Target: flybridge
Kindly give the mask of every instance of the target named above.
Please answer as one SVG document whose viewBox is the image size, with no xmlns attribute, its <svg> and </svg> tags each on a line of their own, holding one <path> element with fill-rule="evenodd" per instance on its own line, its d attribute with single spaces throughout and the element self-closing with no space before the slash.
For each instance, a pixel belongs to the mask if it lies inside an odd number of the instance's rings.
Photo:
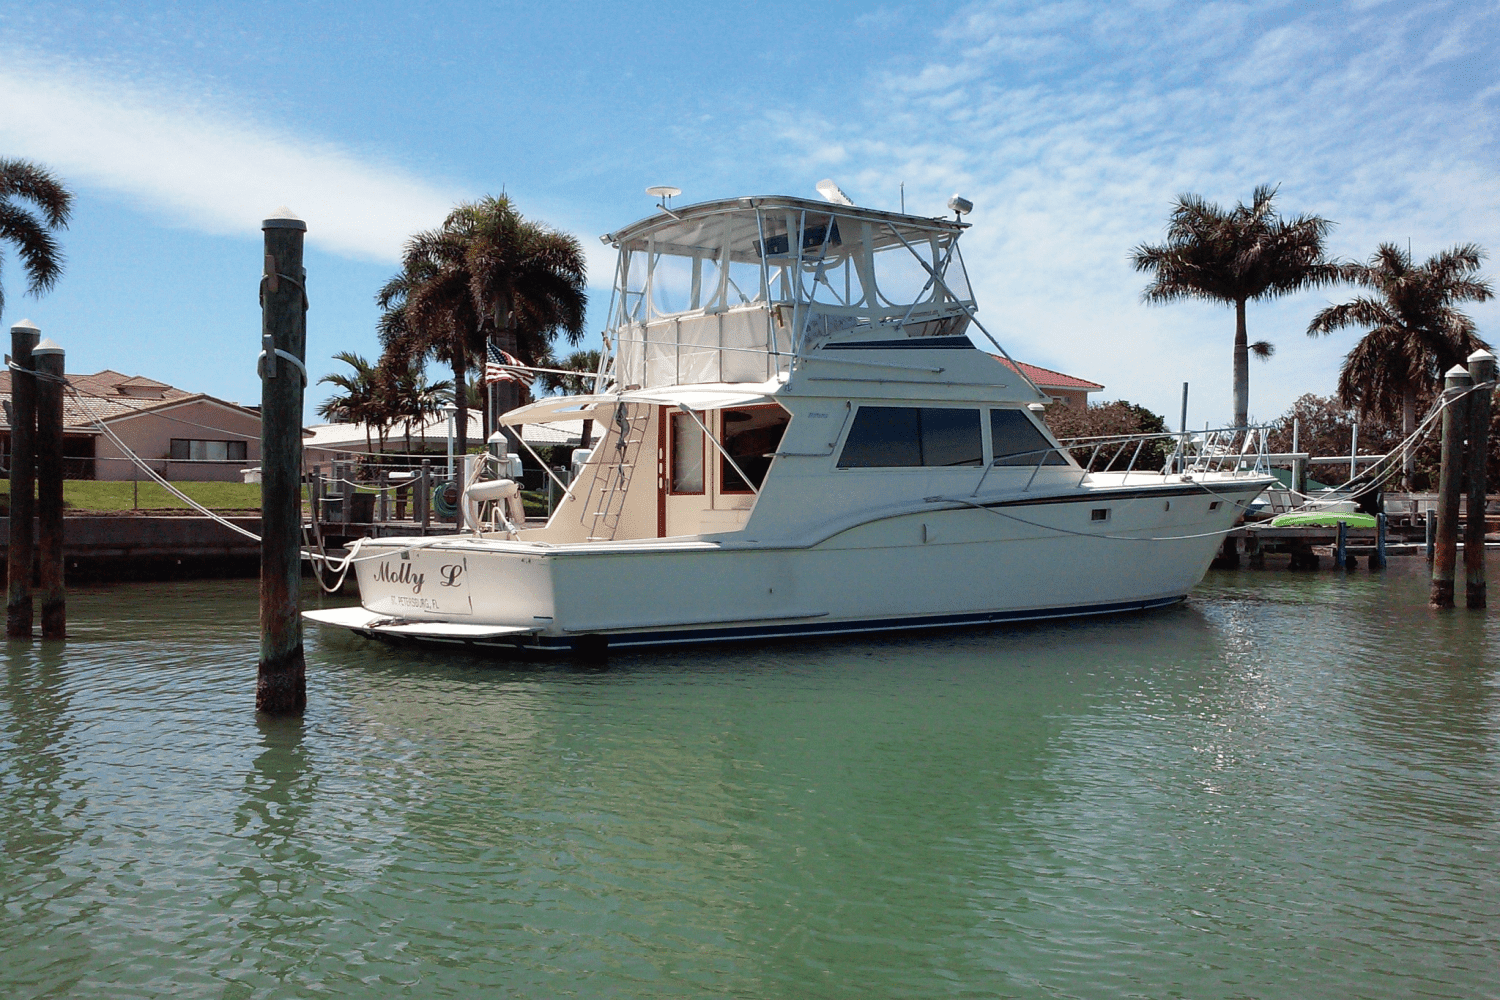
<svg viewBox="0 0 1500 1000">
<path fill-rule="evenodd" d="M 606 384 L 618 390 L 702 383 L 765 382 L 789 371 L 795 357 L 845 340 L 858 342 L 963 337 L 974 317 L 975 304 L 958 246 L 964 223 L 780 196 L 712 201 L 663 212 L 601 238 L 620 250 L 607 333 Z"/>
</svg>

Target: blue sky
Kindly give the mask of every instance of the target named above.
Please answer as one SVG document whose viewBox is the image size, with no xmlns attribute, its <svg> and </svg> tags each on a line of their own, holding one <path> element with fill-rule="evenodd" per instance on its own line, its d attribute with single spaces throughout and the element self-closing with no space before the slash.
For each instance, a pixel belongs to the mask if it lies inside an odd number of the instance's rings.
<svg viewBox="0 0 1500 1000">
<path fill-rule="evenodd" d="M 1381 240 L 1408 241 L 1419 258 L 1464 240 L 1500 250 L 1496 114 L 1500 12 L 1493 3 L 1233 3 L 719 4 L 124 4 L 0 0 L 0 153 L 49 164 L 77 191 L 65 280 L 40 301 L 24 295 L 13 253 L 6 251 L 4 327 L 27 315 L 68 349 L 70 371 L 112 368 L 235 400 L 257 401 L 259 220 L 284 203 L 309 220 L 309 366 L 316 378 L 339 349 L 376 355 L 374 290 L 394 271 L 404 237 L 437 224 L 454 201 L 506 190 L 528 215 L 579 235 L 591 257 L 590 342 L 603 324 L 611 260 L 596 237 L 650 212 L 647 184 L 677 184 L 685 202 L 742 194 L 812 194 L 816 181 L 831 175 L 858 203 L 894 209 L 904 181 L 908 209 L 937 215 L 955 190 L 977 203 L 964 250 L 984 321 L 1017 357 L 1107 384 L 1104 398 L 1129 398 L 1175 418 L 1181 381 L 1192 382 L 1192 423 L 1229 419 L 1232 311 L 1202 303 L 1147 308 L 1127 255 L 1134 244 L 1160 239 L 1173 196 L 1187 190 L 1230 204 L 1261 183 L 1280 184 L 1280 207 L 1334 219 L 1333 253 L 1364 259 Z M 1302 332 L 1314 311 L 1348 291 L 1324 290 L 1250 307 L 1250 336 L 1277 344 L 1275 359 L 1251 365 L 1251 415 L 1269 419 L 1306 391 L 1329 393 L 1354 333 L 1313 341 Z M 1500 341 L 1500 305 L 1474 308 L 1483 336 Z"/>
</svg>

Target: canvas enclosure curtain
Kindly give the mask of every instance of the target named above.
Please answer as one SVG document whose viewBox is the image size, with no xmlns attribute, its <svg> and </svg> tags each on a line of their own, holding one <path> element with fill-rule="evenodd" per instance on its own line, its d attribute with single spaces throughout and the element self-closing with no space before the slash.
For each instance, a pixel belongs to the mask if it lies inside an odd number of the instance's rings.
<svg viewBox="0 0 1500 1000">
<path fill-rule="evenodd" d="M 647 323 L 631 323 L 620 330 L 616 351 L 615 374 L 619 386 L 648 388 L 715 382 L 762 382 L 786 368 L 786 354 L 790 348 L 790 334 L 778 325 L 765 305 L 758 303 L 721 312 L 655 319 Z"/>
</svg>

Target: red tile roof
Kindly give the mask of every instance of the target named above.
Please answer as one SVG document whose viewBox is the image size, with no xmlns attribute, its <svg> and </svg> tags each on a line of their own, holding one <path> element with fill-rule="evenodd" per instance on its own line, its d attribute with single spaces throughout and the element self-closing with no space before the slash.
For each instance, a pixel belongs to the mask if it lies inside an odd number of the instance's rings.
<svg viewBox="0 0 1500 1000">
<path fill-rule="evenodd" d="M 1040 388 L 1085 390 L 1090 392 L 1104 390 L 1103 385 L 1051 370 L 1022 362 L 1013 363 L 1001 357 L 996 358 L 1015 371 L 1018 366 L 1022 373 Z"/>
</svg>

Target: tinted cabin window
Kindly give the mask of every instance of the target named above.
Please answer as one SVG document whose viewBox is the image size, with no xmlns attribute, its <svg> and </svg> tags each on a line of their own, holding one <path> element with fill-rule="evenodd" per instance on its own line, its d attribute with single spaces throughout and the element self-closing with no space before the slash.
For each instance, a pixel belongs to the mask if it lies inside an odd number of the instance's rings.
<svg viewBox="0 0 1500 1000">
<path fill-rule="evenodd" d="M 1040 460 L 1044 465 L 1067 465 L 1066 460 L 1055 450 L 1048 451 L 1044 456 L 1042 451 L 1051 447 L 1045 437 L 1027 415 L 1018 410 L 994 409 L 990 411 L 994 460 L 995 466 L 1036 466 Z"/>
<path fill-rule="evenodd" d="M 859 408 L 839 460 L 839 468 L 963 466 L 982 465 L 982 447 L 979 411 L 969 409 L 866 406 Z"/>
<path fill-rule="evenodd" d="M 752 485 L 759 490 L 772 462 L 772 454 L 778 447 L 790 418 L 789 414 L 778 406 L 764 406 L 742 409 L 728 409 L 721 411 L 723 448 L 750 480 L 749 486 L 726 459 L 720 458 L 721 493 L 749 493 Z"/>
</svg>

